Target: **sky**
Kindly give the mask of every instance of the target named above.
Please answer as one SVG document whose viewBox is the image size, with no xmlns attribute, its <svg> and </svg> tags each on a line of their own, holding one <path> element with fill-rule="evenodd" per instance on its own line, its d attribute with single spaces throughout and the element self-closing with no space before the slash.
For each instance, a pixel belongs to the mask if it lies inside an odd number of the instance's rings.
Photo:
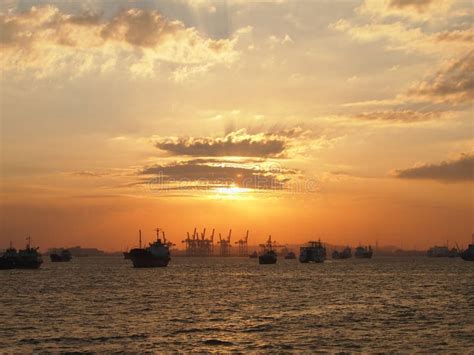
<svg viewBox="0 0 474 355">
<path fill-rule="evenodd" d="M 152 240 L 156 226 L 165 230 L 169 239 L 182 248 L 186 232 L 206 227 L 224 235 L 231 227 L 235 241 L 250 230 L 249 242 L 257 245 L 271 236 L 280 243 L 298 244 L 317 238 L 328 243 L 342 245 L 374 244 L 423 249 L 436 244 L 467 245 L 474 230 L 473 189 L 474 152 L 473 125 L 474 71 L 473 22 L 474 9 L 471 1 L 428 0 L 294 1 L 289 0 L 243 1 L 168 0 L 164 1 L 25 1 L 3 0 L 0 5 L 0 155 L 0 249 L 11 241 L 20 248 L 28 235 L 41 248 L 78 245 L 119 251 L 137 244 L 138 229 L 142 230 L 145 240 Z"/>
</svg>

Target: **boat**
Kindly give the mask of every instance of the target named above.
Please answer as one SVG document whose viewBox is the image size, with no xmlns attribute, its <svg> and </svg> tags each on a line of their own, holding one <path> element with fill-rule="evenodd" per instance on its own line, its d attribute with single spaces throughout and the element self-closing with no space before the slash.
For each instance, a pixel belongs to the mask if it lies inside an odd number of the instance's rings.
<svg viewBox="0 0 474 355">
<path fill-rule="evenodd" d="M 258 253 L 255 251 L 249 255 L 249 258 L 258 258 Z"/>
<path fill-rule="evenodd" d="M 43 262 L 41 255 L 38 251 L 39 247 L 31 247 L 31 238 L 27 237 L 28 242 L 25 249 L 21 249 L 17 252 L 11 245 L 0 258 L 0 269 L 38 269 Z"/>
<path fill-rule="evenodd" d="M 141 229 L 139 232 L 139 248 L 135 248 L 130 250 L 130 258 L 135 268 L 162 267 L 166 267 L 171 259 L 169 249 L 170 243 L 167 243 L 163 232 L 163 242 L 159 236 L 160 229 L 156 229 L 157 233 L 157 238 L 155 242 L 149 244 L 149 246 L 145 248 L 142 248 L 141 244 Z"/>
<path fill-rule="evenodd" d="M 294 252 L 291 251 L 289 252 L 285 255 L 285 259 L 289 260 L 296 259 L 296 256 Z"/>
<path fill-rule="evenodd" d="M 360 246 L 357 247 L 355 251 L 355 258 L 363 258 L 368 259 L 372 258 L 373 255 L 373 251 L 370 245 L 368 247 Z"/>
<path fill-rule="evenodd" d="M 16 249 L 12 247 L 12 243 L 10 241 L 10 247 L 6 250 L 2 256 L 0 256 L 0 269 L 14 269 L 15 267 L 15 262 L 17 258 L 17 253 Z"/>
<path fill-rule="evenodd" d="M 449 252 L 448 257 L 452 258 L 459 257 L 460 255 L 460 254 L 459 250 L 455 248 L 451 248 L 451 250 Z"/>
<path fill-rule="evenodd" d="M 447 246 L 435 246 L 428 249 L 427 254 L 428 257 L 448 257 L 450 256 L 450 252 Z"/>
<path fill-rule="evenodd" d="M 50 254 L 50 260 L 53 262 L 69 262 L 72 258 L 72 256 L 69 250 L 65 249 L 62 249 L 60 253 L 56 253 Z"/>
<path fill-rule="evenodd" d="M 123 252 L 124 259 L 126 260 L 130 260 L 130 252 Z"/>
<path fill-rule="evenodd" d="M 309 246 L 301 246 L 300 251 L 299 261 L 302 263 L 308 263 L 312 262 L 317 263 L 321 263 L 325 261 L 326 257 L 326 249 L 323 245 L 320 240 L 316 241 L 312 241 L 308 242 Z"/>
<path fill-rule="evenodd" d="M 469 244 L 468 248 L 462 252 L 461 253 L 460 255 L 463 260 L 468 261 L 474 261 L 474 234 L 473 237 L 472 244 Z"/>
<path fill-rule="evenodd" d="M 332 259 L 347 259 L 352 257 L 352 252 L 350 247 L 346 247 L 343 251 L 336 251 L 338 250 L 333 251 L 332 255 Z"/>
<path fill-rule="evenodd" d="M 276 242 L 272 242 L 271 235 L 270 235 L 266 243 L 259 246 L 261 246 L 263 250 L 261 254 L 259 256 L 259 264 L 275 264 L 277 261 L 277 255 L 274 249 L 275 243 Z"/>
</svg>

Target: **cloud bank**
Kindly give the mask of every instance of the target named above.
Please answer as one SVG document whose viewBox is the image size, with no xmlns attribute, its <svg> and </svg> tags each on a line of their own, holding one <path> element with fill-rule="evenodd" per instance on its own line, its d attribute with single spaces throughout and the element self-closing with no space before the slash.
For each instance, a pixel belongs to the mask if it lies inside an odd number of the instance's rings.
<svg viewBox="0 0 474 355">
<path fill-rule="evenodd" d="M 455 160 L 442 162 L 438 164 L 426 164 L 410 168 L 395 171 L 395 177 L 402 179 L 437 180 L 447 182 L 451 182 L 474 181 L 474 154 L 464 154 L 459 159 Z"/>
<path fill-rule="evenodd" d="M 124 9 L 111 18 L 105 18 L 99 14 L 87 13 L 74 15 L 61 12 L 56 6 L 34 6 L 24 12 L 0 14 L 0 46 L 2 70 L 17 72 L 32 71 L 37 78 L 74 68 L 77 75 L 89 71 L 107 71 L 123 62 L 134 75 L 154 75 L 156 63 L 163 62 L 174 64 L 179 70 L 186 66 L 188 73 L 200 72 L 196 68 L 203 68 L 207 70 L 214 65 L 232 63 L 239 57 L 235 47 L 238 35 L 232 38 L 220 39 L 208 38 L 192 27 L 186 27 L 183 22 L 166 18 L 157 10 Z"/>
</svg>

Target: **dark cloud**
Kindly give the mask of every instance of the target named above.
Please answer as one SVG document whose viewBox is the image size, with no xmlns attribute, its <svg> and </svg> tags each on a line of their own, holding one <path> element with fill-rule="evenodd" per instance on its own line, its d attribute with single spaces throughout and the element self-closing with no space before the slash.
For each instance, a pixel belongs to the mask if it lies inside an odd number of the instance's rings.
<svg viewBox="0 0 474 355">
<path fill-rule="evenodd" d="M 451 103 L 457 103 L 468 102 L 474 99 L 474 51 L 471 51 L 460 59 L 446 66 L 442 69 L 434 76 L 413 86 L 408 92 L 408 96 L 415 96 L 434 101 L 439 101 Z"/>
<path fill-rule="evenodd" d="M 395 176 L 402 179 L 417 179 L 436 180 L 449 182 L 474 181 L 474 154 L 464 154 L 459 159 L 450 161 L 442 162 L 438 164 L 427 164 L 406 169 L 398 170 L 395 172 Z"/>
<path fill-rule="evenodd" d="M 222 138 L 213 138 L 209 137 L 201 138 L 179 138 L 173 139 L 169 138 L 160 140 L 155 143 L 155 146 L 161 150 L 165 151 L 172 155 L 187 156 L 200 156 L 204 157 L 225 156 L 256 157 L 281 157 L 288 146 L 288 140 L 285 136 L 273 134 L 259 134 L 251 135 L 242 131 L 238 131 L 229 134 Z"/>
<path fill-rule="evenodd" d="M 141 171 L 141 175 L 155 175 L 149 182 L 155 184 L 169 185 L 174 188 L 177 186 L 183 189 L 187 187 L 194 188 L 197 186 L 227 186 L 231 185 L 245 188 L 262 189 L 282 189 L 290 176 L 296 174 L 296 171 L 282 168 L 276 165 L 269 168 L 266 168 L 259 165 L 245 164 L 228 164 L 230 163 L 215 160 L 198 159 L 181 162 L 177 162 L 165 165 L 158 165 L 147 167 Z"/>
<path fill-rule="evenodd" d="M 429 8 L 432 4 L 436 2 L 436 0 L 390 0 L 389 5 L 389 7 L 401 9 L 410 8 L 410 7 L 414 9 L 419 12 L 423 12 Z"/>
<path fill-rule="evenodd" d="M 363 120 L 377 120 L 381 121 L 404 122 L 416 122 L 427 121 L 437 119 L 442 115 L 442 112 L 434 111 L 429 111 L 425 112 L 410 110 L 383 110 L 385 111 L 380 111 L 364 112 L 356 115 L 355 118 Z"/>
<path fill-rule="evenodd" d="M 101 32 L 102 37 L 107 40 L 112 39 L 126 42 L 132 45 L 142 47 L 153 47 L 174 36 L 178 33 L 185 30 L 184 25 L 178 21 L 169 21 L 165 18 L 157 11 L 147 11 L 139 9 L 130 9 L 120 13 L 104 26 Z"/>
</svg>

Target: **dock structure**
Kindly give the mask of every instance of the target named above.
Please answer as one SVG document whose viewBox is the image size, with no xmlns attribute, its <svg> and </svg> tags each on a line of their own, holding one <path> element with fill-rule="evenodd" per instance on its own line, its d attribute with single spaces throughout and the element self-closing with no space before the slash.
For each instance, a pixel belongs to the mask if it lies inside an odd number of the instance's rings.
<svg viewBox="0 0 474 355">
<path fill-rule="evenodd" d="M 238 245 L 238 256 L 248 256 L 248 241 L 249 231 L 247 230 L 246 236 L 242 239 L 239 240 L 234 243 Z"/>
<path fill-rule="evenodd" d="M 231 239 L 232 229 L 230 229 L 227 237 L 223 239 L 221 234 L 219 232 L 219 239 L 218 243 L 220 244 L 220 256 L 224 256 L 226 257 L 231 255 L 231 247 L 232 247 L 231 243 Z"/>
<path fill-rule="evenodd" d="M 186 247 L 186 256 L 209 256 L 213 255 L 214 247 L 214 228 L 210 237 L 211 238 L 206 238 L 206 227 L 199 235 L 195 227 L 192 236 L 187 232 L 187 237 L 182 242 Z"/>
</svg>

